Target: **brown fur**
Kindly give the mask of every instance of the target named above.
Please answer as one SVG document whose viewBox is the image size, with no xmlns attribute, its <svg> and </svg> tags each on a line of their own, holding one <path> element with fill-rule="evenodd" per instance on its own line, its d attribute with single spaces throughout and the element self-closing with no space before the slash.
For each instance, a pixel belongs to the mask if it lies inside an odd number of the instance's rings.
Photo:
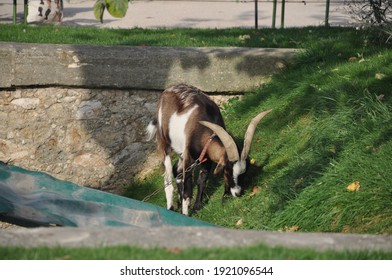
<svg viewBox="0 0 392 280">
<path fill-rule="evenodd" d="M 158 104 L 158 113 L 157 117 L 158 121 L 156 138 L 159 150 L 163 160 L 172 153 L 172 140 L 169 135 L 169 123 L 170 119 L 175 113 L 179 115 L 188 113 L 193 108 L 197 107 L 190 116 L 185 126 L 186 147 L 179 161 L 177 168 L 174 168 L 174 177 L 182 173 L 182 181 L 177 183 L 180 195 L 183 200 L 192 197 L 192 172 L 185 172 L 191 164 L 195 162 L 199 157 L 203 149 L 213 133 L 209 128 L 199 123 L 199 121 L 206 121 L 214 123 L 224 128 L 224 122 L 218 106 L 206 95 L 201 91 L 194 87 L 180 84 L 166 89 L 161 95 Z M 219 138 L 215 135 L 209 145 L 205 156 L 208 160 L 201 165 L 198 182 L 198 194 L 195 202 L 194 209 L 200 209 L 202 197 L 212 162 L 218 163 L 213 174 L 219 174 L 226 166 L 228 161 L 225 149 Z M 233 185 L 230 171 L 225 172 L 226 182 L 225 193 L 229 192 L 230 186 Z M 161 112 L 161 123 L 159 123 L 159 112 Z"/>
</svg>

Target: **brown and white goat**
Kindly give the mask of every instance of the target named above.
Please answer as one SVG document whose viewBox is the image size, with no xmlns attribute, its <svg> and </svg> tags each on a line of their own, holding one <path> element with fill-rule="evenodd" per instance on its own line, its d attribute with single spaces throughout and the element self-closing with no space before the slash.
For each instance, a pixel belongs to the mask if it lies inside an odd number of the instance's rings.
<svg viewBox="0 0 392 280">
<path fill-rule="evenodd" d="M 224 171 L 225 187 L 224 195 L 230 193 L 235 197 L 240 196 L 242 189 L 240 183 L 247 166 L 247 160 L 254 132 L 259 121 L 272 110 L 269 110 L 261 113 L 252 120 L 246 132 L 243 149 L 240 156 L 238 147 L 232 137 L 226 132 L 224 122 L 218 106 L 206 95 L 197 88 L 181 84 L 168 88 L 161 94 L 158 104 L 158 110 L 157 119 L 150 123 L 147 128 L 150 140 L 156 135 L 159 150 L 162 154 L 165 171 L 164 179 L 167 204 L 168 209 L 173 209 L 173 194 L 174 188 L 172 182 L 173 174 L 176 179 L 180 201 L 182 202 L 182 213 L 188 216 L 192 193 L 192 177 L 194 164 L 201 164 L 197 182 L 198 188 L 197 196 L 194 205 L 194 210 L 199 210 L 202 205 L 202 199 L 208 176 L 213 162 L 217 163 L 214 174 Z M 173 169 L 171 158 L 171 154 L 173 149 L 180 157 Z"/>
</svg>

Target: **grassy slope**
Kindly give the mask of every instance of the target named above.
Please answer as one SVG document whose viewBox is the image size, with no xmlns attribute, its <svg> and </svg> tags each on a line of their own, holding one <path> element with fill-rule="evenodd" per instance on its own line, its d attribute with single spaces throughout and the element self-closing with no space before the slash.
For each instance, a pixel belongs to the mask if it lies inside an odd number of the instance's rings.
<svg viewBox="0 0 392 280">
<path fill-rule="evenodd" d="M 350 31 L 322 36 L 313 43 L 309 43 L 295 65 L 273 78 L 271 82 L 253 93 L 248 93 L 241 102 L 231 102 L 226 108 L 224 116 L 228 129 L 241 139 L 246 131 L 244 126 L 257 112 L 270 108 L 275 110 L 259 124 L 251 154 L 257 163 L 250 170 L 246 191 L 240 199 L 229 199 L 222 205 L 220 200 L 223 189 L 223 180 L 213 178 L 209 183 L 208 201 L 196 217 L 223 226 L 256 229 L 377 233 L 392 233 L 392 178 L 389 174 L 392 170 L 392 122 L 392 51 L 364 31 Z M 161 188 L 162 178 L 157 174 L 150 179 L 130 187 L 127 195 L 141 199 L 154 189 Z M 164 193 L 150 199 L 150 201 L 164 206 Z M 358 180 L 361 188 L 354 192 L 347 190 L 347 186 Z"/>
<path fill-rule="evenodd" d="M 347 56 L 339 50 L 334 51 L 335 42 L 332 40 L 325 42 L 326 57 L 342 57 L 341 62 L 330 63 L 320 60 L 312 62 L 312 54 L 304 54 L 302 66 L 297 66 L 275 80 L 258 93 L 264 96 L 259 106 L 273 107 L 277 109 L 270 118 L 270 125 L 267 120 L 258 134 L 265 144 L 260 151 L 254 151 L 253 155 L 263 166 L 264 173 L 258 176 L 254 184 L 262 187 L 262 192 L 251 199 L 253 207 L 246 214 L 241 212 L 242 219 L 257 228 L 265 226 L 275 229 L 297 226 L 304 231 L 370 232 L 375 233 L 392 232 L 392 182 L 388 174 L 392 169 L 391 158 L 392 144 L 390 140 L 392 131 L 391 118 L 392 52 L 388 51 L 365 55 L 365 60 L 347 63 Z M 350 192 L 345 188 L 354 181 L 359 181 L 361 188 L 356 192 Z M 383 79 L 377 79 L 377 73 L 382 73 Z M 382 102 L 376 98 L 383 94 Z M 260 217 L 254 220 L 254 214 Z"/>
</svg>

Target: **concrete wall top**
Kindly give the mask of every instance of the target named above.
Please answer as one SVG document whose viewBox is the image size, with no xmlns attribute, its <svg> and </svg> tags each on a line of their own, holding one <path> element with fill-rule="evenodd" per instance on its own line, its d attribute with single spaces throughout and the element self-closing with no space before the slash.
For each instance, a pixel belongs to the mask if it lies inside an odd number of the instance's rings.
<svg viewBox="0 0 392 280">
<path fill-rule="evenodd" d="M 137 46 L 109 46 L 63 45 L 10 43 L 0 42 L 0 88 L 40 86 L 63 86 L 80 87 L 161 90 L 172 84 L 185 83 L 196 86 L 207 92 L 242 92 L 253 89 L 265 82 L 269 77 L 289 64 L 298 51 L 297 49 L 227 48 L 165 47 Z"/>
</svg>

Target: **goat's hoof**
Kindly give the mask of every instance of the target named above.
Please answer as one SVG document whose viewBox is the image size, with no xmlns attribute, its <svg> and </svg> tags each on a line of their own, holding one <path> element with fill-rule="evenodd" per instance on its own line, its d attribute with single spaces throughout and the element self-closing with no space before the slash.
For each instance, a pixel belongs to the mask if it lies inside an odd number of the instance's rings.
<svg viewBox="0 0 392 280">
<path fill-rule="evenodd" d="M 222 194 L 221 203 L 224 204 L 228 199 L 229 198 L 233 197 L 230 195 L 232 194 L 224 194 L 223 196 Z"/>
<path fill-rule="evenodd" d="M 200 203 L 196 204 L 195 204 L 193 208 L 193 211 L 196 212 L 202 209 L 202 204 Z"/>
</svg>

